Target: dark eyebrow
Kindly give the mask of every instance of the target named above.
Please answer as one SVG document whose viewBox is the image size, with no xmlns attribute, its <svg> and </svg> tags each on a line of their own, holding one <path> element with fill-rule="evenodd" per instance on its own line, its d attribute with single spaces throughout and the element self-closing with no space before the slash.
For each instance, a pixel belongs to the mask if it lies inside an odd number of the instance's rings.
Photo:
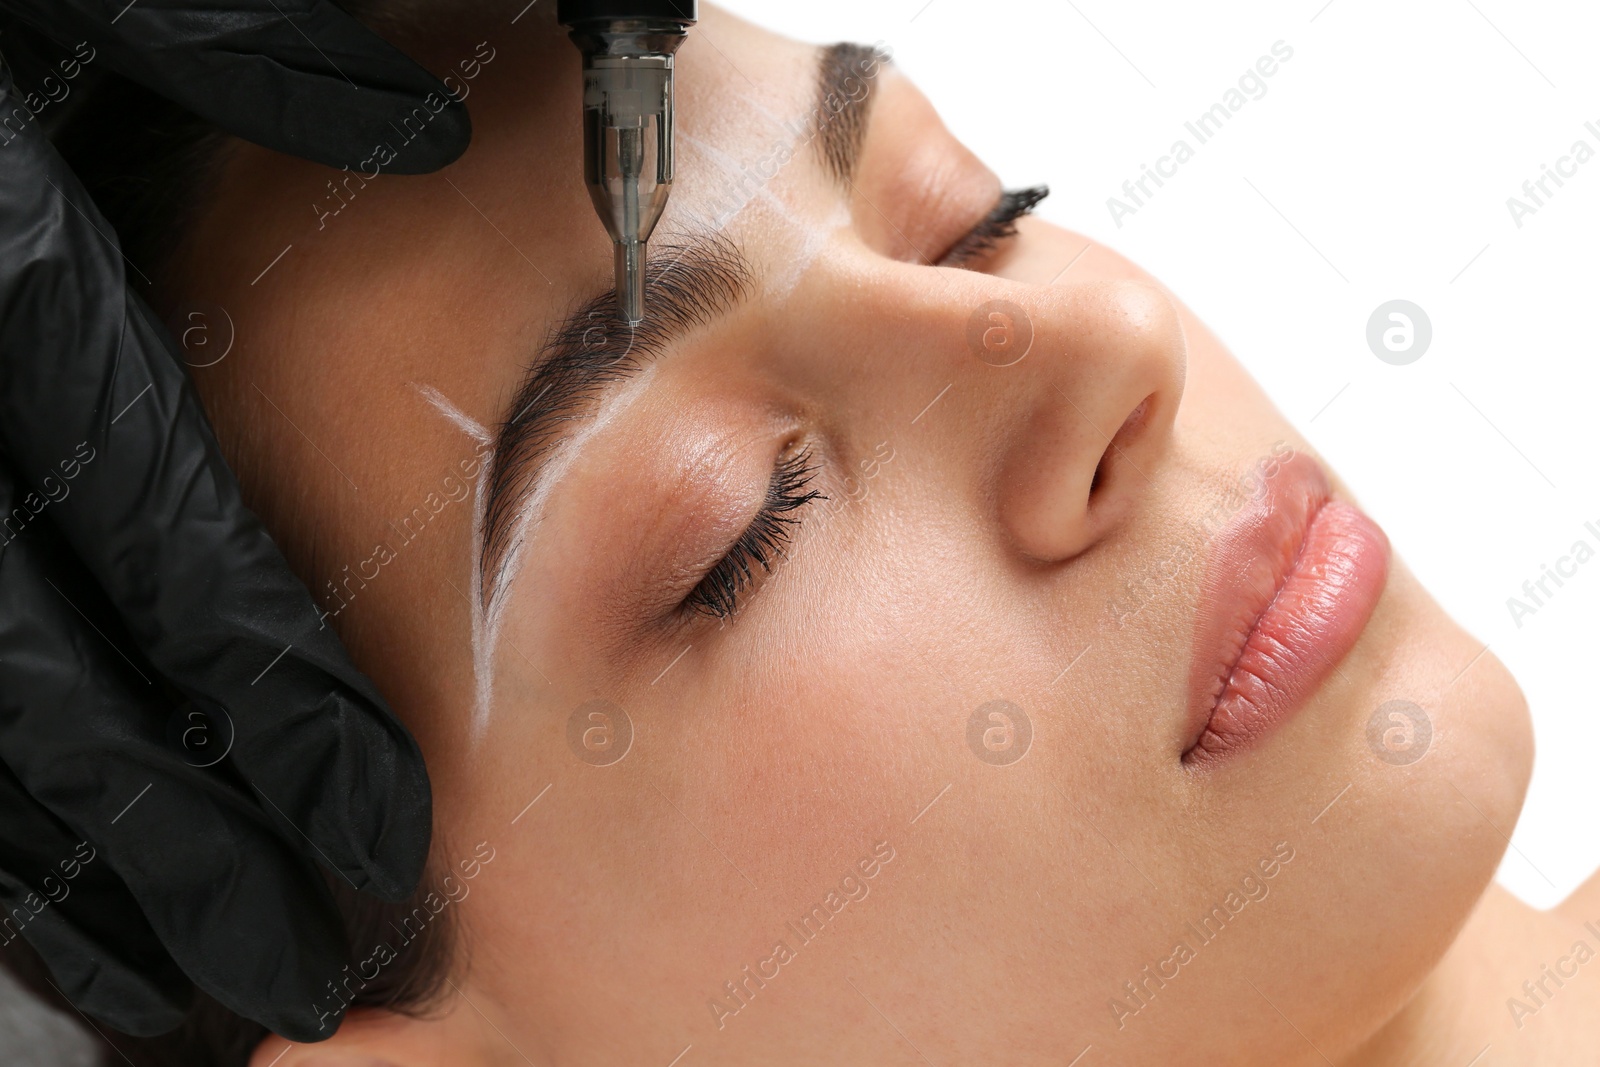
<svg viewBox="0 0 1600 1067">
<path fill-rule="evenodd" d="M 692 330 L 732 311 L 750 292 L 751 269 L 737 247 L 721 233 L 705 233 L 655 242 L 646 266 L 645 294 L 648 317 L 634 328 L 619 315 L 614 288 L 594 296 L 554 325 L 530 366 L 495 433 L 489 464 L 480 551 L 480 603 L 492 610 L 490 591 L 516 550 L 519 541 L 518 514 L 521 503 L 536 486 L 545 458 L 565 434 L 565 423 L 592 415 L 589 410 L 605 387 L 632 377 L 645 362 Z"/>
<path fill-rule="evenodd" d="M 651 312 L 642 325 L 633 329 L 617 314 L 615 290 L 598 293 L 556 324 L 530 366 L 494 436 L 488 470 L 480 550 L 480 601 L 487 609 L 499 575 L 517 549 L 519 505 L 536 486 L 543 462 L 564 435 L 564 423 L 584 417 L 604 387 L 630 378 L 642 364 L 693 329 L 729 312 L 750 293 L 751 269 L 739 250 L 722 233 L 705 233 L 656 244 L 646 268 L 646 303 Z M 891 61 L 887 49 L 842 41 L 819 49 L 810 136 L 826 169 L 843 185 L 849 186 L 864 142 L 878 71 Z"/>
<path fill-rule="evenodd" d="M 826 167 L 841 184 L 848 185 L 852 179 L 866 132 L 879 68 L 891 62 L 888 52 L 878 47 L 841 41 L 820 50 L 815 97 L 811 119 L 815 134 L 815 144 Z"/>
</svg>

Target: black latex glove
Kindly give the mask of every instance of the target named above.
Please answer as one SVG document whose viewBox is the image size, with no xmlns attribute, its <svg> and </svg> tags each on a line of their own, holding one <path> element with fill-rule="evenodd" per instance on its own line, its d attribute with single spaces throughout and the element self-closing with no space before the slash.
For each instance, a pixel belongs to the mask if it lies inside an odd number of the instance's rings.
<svg viewBox="0 0 1600 1067">
<path fill-rule="evenodd" d="M 343 929 L 316 862 L 358 887 L 397 900 L 416 887 L 430 840 L 430 790 L 417 745 L 348 656 L 254 515 L 245 508 L 172 342 L 146 305 L 127 289 L 116 235 L 38 129 L 0 72 L 0 902 L 0 945 L 21 934 L 42 954 L 59 989 L 85 1012 L 128 1034 L 151 1035 L 177 1026 L 197 984 L 229 1008 L 297 1041 L 331 1036 L 343 1003 L 328 988 L 348 959 Z M 354 165 L 393 133 L 388 124 L 444 86 L 325 0 L 0 0 L 0 16 L 14 16 L 67 48 L 87 41 L 95 63 L 128 75 L 241 137 L 332 165 Z M 437 169 L 460 155 L 471 136 L 466 111 L 453 99 L 387 169 L 407 173 Z"/>
</svg>

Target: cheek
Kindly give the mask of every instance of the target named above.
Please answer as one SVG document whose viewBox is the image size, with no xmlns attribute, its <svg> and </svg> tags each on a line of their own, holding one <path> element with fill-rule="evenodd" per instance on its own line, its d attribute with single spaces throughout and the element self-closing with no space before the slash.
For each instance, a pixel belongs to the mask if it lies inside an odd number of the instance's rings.
<svg viewBox="0 0 1600 1067">
<path fill-rule="evenodd" d="M 721 633 L 717 672 L 696 682 L 694 727 L 673 729 L 674 765 L 690 793 L 716 789 L 742 817 L 733 828 L 744 851 L 773 881 L 795 871 L 826 872 L 831 857 L 868 848 L 892 825 L 903 825 L 939 788 L 940 765 L 948 759 L 937 730 L 930 729 L 941 703 L 938 678 L 917 666 L 915 652 L 896 636 L 898 608 L 857 561 L 813 543 L 807 554 L 780 569 L 731 629 Z M 816 579 L 823 574 L 849 574 L 849 590 Z"/>
<path fill-rule="evenodd" d="M 1087 772 L 1091 757 L 1078 747 L 1088 717 L 1106 711 L 1072 694 L 1045 691 L 1052 674 L 1038 653 L 1043 629 L 1007 607 L 1002 575 L 985 573 L 972 546 L 901 538 L 899 548 L 853 531 L 848 514 L 833 519 L 841 528 L 814 541 L 721 639 L 719 670 L 660 713 L 662 756 L 651 765 L 691 819 L 696 819 L 754 882 L 796 913 L 838 883 L 880 841 L 898 854 L 871 883 L 859 936 L 876 944 L 909 943 L 931 928 L 949 930 L 941 944 L 971 960 L 976 973 L 993 967 L 996 989 L 1015 984 L 1000 977 L 1029 940 L 1048 941 L 1063 954 L 1053 969 L 1068 984 L 1113 960 L 1148 919 L 1143 906 L 1129 907 L 1128 878 L 1136 878 L 1074 806 L 1094 810 L 1101 831 L 1132 848 L 1154 826 L 1152 793 Z M 994 760 L 970 721 L 985 702 L 1009 696 L 1025 709 L 1028 751 L 1013 764 Z M 1067 963 L 1068 935 L 1018 918 L 1069 900 L 1078 917 L 1090 916 L 1103 937 L 1093 948 L 1075 947 Z M 1079 689 L 1105 691 L 1112 680 L 1085 670 Z M 1140 863 L 1159 874 L 1155 848 Z M 930 960 L 928 973 L 950 974 Z"/>
</svg>

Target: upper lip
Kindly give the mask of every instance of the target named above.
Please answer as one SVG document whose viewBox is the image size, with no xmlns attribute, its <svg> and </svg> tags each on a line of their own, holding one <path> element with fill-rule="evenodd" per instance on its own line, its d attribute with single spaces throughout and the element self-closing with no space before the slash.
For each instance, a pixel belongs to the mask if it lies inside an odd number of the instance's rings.
<svg viewBox="0 0 1600 1067">
<path fill-rule="evenodd" d="M 1252 631 L 1283 588 L 1305 543 L 1312 521 L 1332 497 L 1328 479 L 1320 464 L 1301 452 L 1277 463 L 1277 470 L 1263 477 L 1264 490 L 1245 504 L 1218 533 L 1206 563 L 1195 630 L 1194 656 L 1191 665 L 1185 755 L 1194 749 L 1205 732 L 1226 683 L 1238 663 Z"/>
</svg>

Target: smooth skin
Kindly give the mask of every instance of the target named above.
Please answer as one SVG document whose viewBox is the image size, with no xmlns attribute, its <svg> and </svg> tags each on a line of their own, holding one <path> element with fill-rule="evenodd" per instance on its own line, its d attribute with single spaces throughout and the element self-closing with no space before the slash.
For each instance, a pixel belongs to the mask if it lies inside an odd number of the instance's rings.
<svg viewBox="0 0 1600 1067">
<path fill-rule="evenodd" d="M 438 864 L 453 868 L 490 848 L 457 909 L 470 959 L 437 1014 L 418 1020 L 358 1011 L 323 1045 L 262 1044 L 254 1064 L 540 1064 L 1041 1063 L 1128 1064 L 1460 1064 L 1566 1063 L 1596 1043 L 1600 979 L 1573 978 L 1517 1029 L 1504 1002 L 1600 922 L 1600 887 L 1540 914 L 1488 885 L 1520 809 L 1533 753 L 1522 694 L 1498 660 L 1445 616 L 1398 557 L 1361 640 L 1297 715 L 1256 746 L 1200 773 L 1180 760 L 1206 513 L 1233 507 L 1274 450 L 1313 451 L 1202 324 L 1148 275 L 1109 249 L 1039 220 L 971 270 L 927 265 L 990 209 L 1001 187 L 901 73 L 883 71 L 853 185 L 838 182 L 803 149 L 724 229 L 753 265 L 752 297 L 600 396 L 552 462 L 506 603 L 486 730 L 472 743 L 474 501 L 453 500 L 338 612 L 335 625 L 421 742 L 435 786 Z M 315 591 L 358 567 L 478 446 L 423 395 L 430 386 L 478 424 L 495 425 L 552 320 L 609 283 L 611 259 L 578 174 L 578 58 L 541 5 L 512 26 L 510 9 L 461 13 L 397 43 L 442 75 L 487 42 L 495 54 L 469 84 L 475 144 L 440 176 L 377 179 L 318 225 L 332 171 L 241 144 L 164 296 L 226 307 L 237 331 L 232 353 L 194 374 L 252 500 Z M 683 233 L 714 212 L 739 163 L 764 159 L 812 105 L 816 52 L 709 8 L 680 55 L 680 181 L 662 230 Z M 791 551 L 725 625 L 678 604 L 756 511 L 781 453 L 810 447 L 828 503 L 807 505 Z M 1036 338 L 1025 359 L 1001 369 L 976 358 L 965 339 L 973 309 L 999 298 L 1025 308 Z M 635 734 L 626 757 L 604 768 L 575 759 L 566 732 L 574 708 L 599 697 L 626 708 Z M 1008 767 L 981 762 L 966 743 L 971 712 L 997 698 L 1023 707 L 1035 731 L 1030 752 Z M 1435 731 L 1425 758 L 1400 767 L 1373 756 L 1367 718 L 1390 698 L 1422 705 Z M 1194 955 L 1139 1009 L 1124 987 L 1187 938 Z M 1208 944 L 1188 928 L 1241 884 L 1253 896 Z M 844 884 L 822 934 L 803 942 L 789 925 Z"/>
</svg>

